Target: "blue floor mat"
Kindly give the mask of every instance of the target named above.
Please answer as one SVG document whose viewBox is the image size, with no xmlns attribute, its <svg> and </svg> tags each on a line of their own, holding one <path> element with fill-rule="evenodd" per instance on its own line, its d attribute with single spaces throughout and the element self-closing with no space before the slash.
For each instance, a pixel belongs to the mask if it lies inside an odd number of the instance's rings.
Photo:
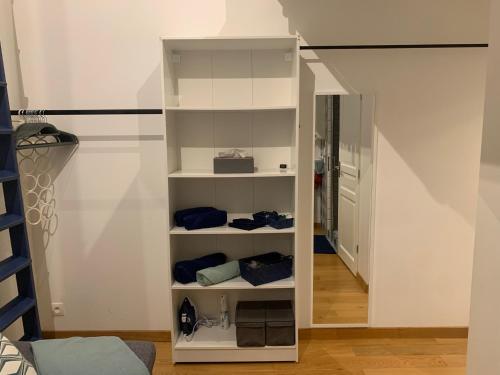
<svg viewBox="0 0 500 375">
<path fill-rule="evenodd" d="M 334 247 L 332 247 L 326 236 L 322 235 L 314 235 L 314 253 L 319 254 L 336 254 Z"/>
</svg>

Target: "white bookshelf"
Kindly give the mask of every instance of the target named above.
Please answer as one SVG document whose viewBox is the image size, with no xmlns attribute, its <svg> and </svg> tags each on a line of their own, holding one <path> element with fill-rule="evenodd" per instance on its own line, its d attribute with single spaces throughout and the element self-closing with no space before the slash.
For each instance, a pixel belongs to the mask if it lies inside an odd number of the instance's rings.
<svg viewBox="0 0 500 375">
<path fill-rule="evenodd" d="M 172 359 L 178 362 L 298 361 L 297 345 L 286 347 L 237 348 L 234 321 L 236 305 L 239 300 L 259 300 L 290 299 L 296 302 L 296 283 L 294 277 L 255 287 L 240 277 L 209 287 L 203 287 L 195 283 L 184 285 L 174 281 L 171 270 L 176 262 L 201 256 L 217 251 L 224 252 L 231 261 L 276 250 L 287 255 L 295 255 L 296 243 L 295 228 L 277 229 L 267 227 L 246 231 L 226 226 L 189 231 L 176 226 L 172 216 L 176 210 L 200 206 L 211 206 L 228 211 L 228 223 L 234 218 L 251 217 L 252 213 L 264 210 L 273 210 L 293 216 L 296 222 L 297 191 L 298 99 L 299 59 L 298 36 L 231 38 L 222 37 L 206 38 L 162 38 L 162 73 L 167 152 L 168 221 L 170 276 L 170 289 L 172 312 Z M 231 329 L 226 331 L 216 327 L 200 329 L 189 343 L 178 332 L 177 311 L 184 297 L 192 298 L 202 316 L 218 317 L 218 298 L 222 293 L 228 296 Z M 234 148 L 242 149 L 255 159 L 255 173 L 214 174 L 213 159 L 219 153 Z M 279 169 L 280 164 L 288 164 L 285 172 Z"/>
</svg>

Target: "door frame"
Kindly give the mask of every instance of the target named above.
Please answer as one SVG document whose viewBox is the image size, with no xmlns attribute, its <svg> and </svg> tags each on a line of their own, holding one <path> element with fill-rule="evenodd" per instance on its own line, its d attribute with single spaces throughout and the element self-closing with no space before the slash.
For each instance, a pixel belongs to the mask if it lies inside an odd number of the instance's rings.
<svg viewBox="0 0 500 375">
<path fill-rule="evenodd" d="M 313 318 L 314 300 L 313 296 L 314 290 L 314 201 L 314 168 L 311 164 L 310 171 L 310 176 L 309 180 L 312 186 L 311 202 L 312 202 L 309 221 L 312 229 L 309 248 L 308 248 L 310 260 L 310 283 L 309 304 L 310 308 L 309 315 L 309 326 L 312 328 L 364 328 L 372 326 L 373 309 L 375 296 L 374 289 L 375 279 L 373 270 L 374 258 L 375 232 L 376 185 L 377 167 L 377 155 L 379 131 L 375 119 L 375 107 L 376 99 L 374 94 L 370 93 L 365 93 L 366 98 L 369 98 L 370 111 L 372 114 L 372 146 L 371 150 L 372 172 L 371 204 L 370 211 L 371 212 L 369 234 L 369 286 L 370 290 L 368 298 L 368 319 L 367 323 L 348 323 L 344 324 L 332 323 L 314 323 Z M 315 156 L 314 136 L 316 121 L 316 102 L 317 96 L 334 95 L 349 95 L 349 93 L 336 91 L 323 91 L 315 91 L 313 97 L 313 104 L 312 141 L 313 143 L 311 148 L 312 152 L 311 156 L 313 161 Z"/>
</svg>

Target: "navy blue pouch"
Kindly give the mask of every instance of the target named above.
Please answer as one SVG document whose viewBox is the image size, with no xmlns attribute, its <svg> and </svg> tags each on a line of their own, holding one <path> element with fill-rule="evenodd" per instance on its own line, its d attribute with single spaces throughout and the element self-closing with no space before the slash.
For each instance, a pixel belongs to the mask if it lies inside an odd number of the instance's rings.
<svg viewBox="0 0 500 375">
<path fill-rule="evenodd" d="M 222 226 L 227 223 L 227 212 L 225 211 L 213 209 L 209 211 L 200 213 L 196 213 L 188 215 L 183 217 L 183 221 L 184 225 L 187 230 L 193 230 L 207 228 Z"/>
<path fill-rule="evenodd" d="M 215 253 L 206 256 L 191 260 L 177 262 L 174 267 L 174 279 L 179 282 L 183 284 L 191 283 L 192 282 L 196 282 L 196 272 L 203 269 L 220 265 L 226 263 L 226 255 L 222 253 Z"/>
<path fill-rule="evenodd" d="M 182 227 L 186 226 L 185 225 L 185 218 L 191 215 L 201 214 L 213 211 L 216 211 L 216 209 L 212 207 L 194 207 L 196 208 L 192 208 L 176 211 L 174 215 L 174 219 L 177 226 Z"/>
</svg>

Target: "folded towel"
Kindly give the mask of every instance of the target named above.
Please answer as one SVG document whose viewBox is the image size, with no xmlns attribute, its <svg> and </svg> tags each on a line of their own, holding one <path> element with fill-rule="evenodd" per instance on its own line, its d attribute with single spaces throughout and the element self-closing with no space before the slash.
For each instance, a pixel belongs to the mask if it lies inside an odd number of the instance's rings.
<svg viewBox="0 0 500 375">
<path fill-rule="evenodd" d="M 191 260 L 177 262 L 174 267 L 174 276 L 175 280 L 183 284 L 191 283 L 196 281 L 196 272 L 203 269 L 220 265 L 226 263 L 226 255 L 222 253 L 215 253 L 206 256 Z"/>
<path fill-rule="evenodd" d="M 207 286 L 217 284 L 227 280 L 229 280 L 239 276 L 240 274 L 239 261 L 233 261 L 214 267 L 212 267 L 201 270 L 196 273 L 196 279 L 199 284 L 203 286 Z"/>
<path fill-rule="evenodd" d="M 148 375 L 149 372 L 145 365 L 123 341 L 116 337 L 104 337 L 82 338 L 74 337 L 76 338 L 51 340 L 41 340 L 32 343 L 32 348 L 34 355 L 38 374 L 43 375 L 87 375 L 91 374 L 108 375 Z"/>
</svg>

